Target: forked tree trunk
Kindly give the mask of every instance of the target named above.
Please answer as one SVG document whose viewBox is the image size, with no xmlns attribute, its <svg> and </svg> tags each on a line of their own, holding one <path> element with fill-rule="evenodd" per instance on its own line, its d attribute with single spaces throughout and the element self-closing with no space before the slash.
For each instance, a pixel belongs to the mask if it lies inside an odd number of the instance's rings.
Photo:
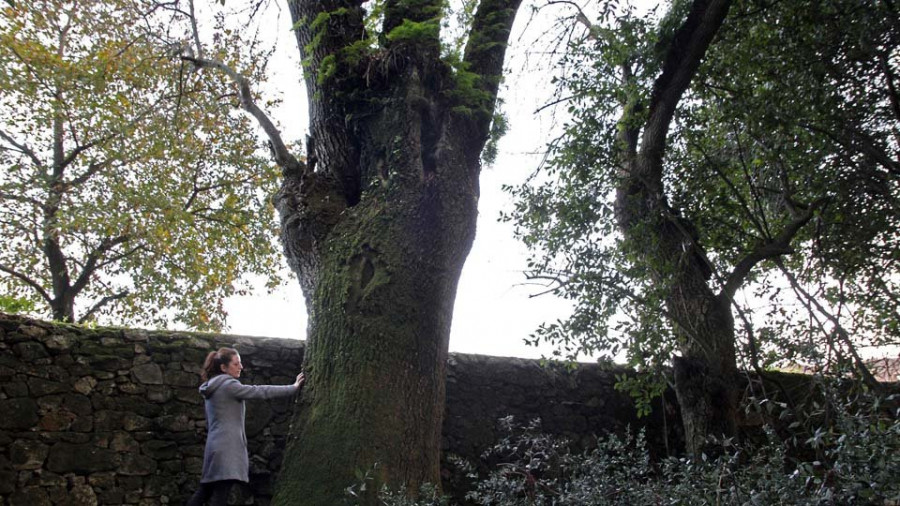
<svg viewBox="0 0 900 506">
<path fill-rule="evenodd" d="M 716 295 L 709 286 L 711 272 L 697 239 L 691 232 L 691 223 L 675 215 L 664 198 L 661 185 L 648 187 L 646 180 L 625 177 L 617 198 L 617 219 L 629 246 L 655 274 L 653 282 L 662 287 L 665 310 L 679 344 L 680 355 L 673 357 L 674 385 L 681 412 L 687 452 L 698 456 L 705 450 L 708 437 L 733 437 L 736 433 L 737 397 L 737 376 L 734 325 L 729 299 L 724 295 Z"/>
<path fill-rule="evenodd" d="M 285 253 L 303 288 L 309 313 L 308 344 L 305 367 L 308 382 L 298 404 L 274 501 L 277 505 L 336 505 L 345 500 L 345 490 L 367 472 L 379 483 L 415 492 L 422 483 L 440 484 L 440 447 L 448 341 L 457 283 L 475 234 L 481 151 L 488 137 L 507 39 L 519 1 L 480 1 L 465 53 L 465 70 L 476 86 L 460 89 L 458 73 L 440 59 L 436 17 L 442 4 L 439 0 L 410 2 L 386 1 L 380 49 L 365 49 L 362 2 L 330 1 L 289 2 L 305 67 L 312 118 L 307 163 L 285 164 L 284 182 L 276 198 Z"/>
</svg>

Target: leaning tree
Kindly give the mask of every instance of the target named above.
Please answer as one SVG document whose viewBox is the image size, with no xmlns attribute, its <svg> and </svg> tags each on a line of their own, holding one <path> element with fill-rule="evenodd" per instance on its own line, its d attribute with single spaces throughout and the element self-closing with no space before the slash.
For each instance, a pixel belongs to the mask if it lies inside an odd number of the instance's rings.
<svg viewBox="0 0 900 506">
<path fill-rule="evenodd" d="M 359 1 L 298 1 L 288 2 L 303 63 L 310 113 L 310 130 L 304 158 L 291 153 L 272 124 L 254 102 L 247 80 L 219 62 L 195 57 L 185 57 L 201 67 L 215 67 L 231 75 L 241 89 L 242 106 L 262 123 L 284 177 L 274 200 L 280 216 L 283 250 L 306 296 L 309 324 L 305 369 L 310 385 L 300 398 L 274 504 L 330 505 L 338 503 L 357 473 L 372 470 L 377 481 L 416 492 L 422 483 L 440 483 L 439 456 L 449 333 L 458 278 L 475 234 L 482 150 L 490 136 L 507 41 L 520 0 L 486 0 L 470 5 L 466 46 L 460 55 L 442 47 L 441 32 L 445 3 L 439 0 L 393 0 L 373 3 L 369 13 Z"/>
</svg>

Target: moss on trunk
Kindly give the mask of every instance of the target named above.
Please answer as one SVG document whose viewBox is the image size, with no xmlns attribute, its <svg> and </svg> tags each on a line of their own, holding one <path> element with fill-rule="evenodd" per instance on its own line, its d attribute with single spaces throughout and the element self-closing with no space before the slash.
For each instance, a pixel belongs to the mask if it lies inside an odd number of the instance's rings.
<svg viewBox="0 0 900 506">
<path fill-rule="evenodd" d="M 357 206 L 347 209 L 325 244 L 310 308 L 308 360 L 305 366 L 309 384 L 301 399 L 274 504 L 331 505 L 341 502 L 347 487 L 356 483 L 360 474 L 374 470 L 379 481 L 416 490 L 421 483 L 439 483 L 440 432 L 444 402 L 444 382 L 449 333 L 457 282 L 464 260 L 474 237 L 477 197 L 471 187 L 455 184 L 437 174 L 427 178 L 407 179 L 366 194 Z"/>
</svg>

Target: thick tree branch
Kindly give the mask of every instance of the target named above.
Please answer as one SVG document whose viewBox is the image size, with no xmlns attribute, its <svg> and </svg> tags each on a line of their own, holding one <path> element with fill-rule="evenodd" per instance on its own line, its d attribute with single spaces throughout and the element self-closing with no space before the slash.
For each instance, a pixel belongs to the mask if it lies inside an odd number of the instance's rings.
<svg viewBox="0 0 900 506">
<path fill-rule="evenodd" d="M 476 118 L 476 123 L 468 138 L 480 148 L 488 138 L 496 100 L 502 76 L 503 64 L 510 34 L 521 0 L 481 0 L 473 18 L 472 25 L 464 53 L 464 62 L 467 66 L 468 70 L 478 75 L 480 88 L 486 93 L 486 98 Z"/>
<path fill-rule="evenodd" d="M 272 147 L 276 163 L 287 173 L 303 174 L 306 166 L 290 153 L 282 139 L 281 134 L 270 119 L 256 104 L 251 93 L 249 81 L 243 76 L 222 62 L 187 56 L 182 56 L 183 60 L 190 62 L 199 68 L 210 68 L 218 70 L 226 74 L 235 84 L 238 88 L 241 106 L 255 118 L 268 137 Z"/>
<path fill-rule="evenodd" d="M 887 86 L 887 92 L 895 117 L 895 121 L 900 121 L 900 99 L 895 81 L 896 80 L 887 57 L 884 52 L 879 52 L 879 58 L 885 78 Z"/>
<path fill-rule="evenodd" d="M 110 134 L 104 138 L 79 145 L 74 149 L 59 162 L 60 170 L 64 171 L 66 167 L 72 163 L 80 154 L 102 142 L 104 142 L 117 134 Z"/>
<path fill-rule="evenodd" d="M 72 285 L 71 289 L 74 296 L 81 292 L 87 284 L 98 267 L 98 263 L 104 254 L 116 246 L 124 243 L 131 239 L 131 235 L 122 235 L 114 238 L 106 238 L 89 254 L 82 270 L 75 282 Z"/>
<path fill-rule="evenodd" d="M 623 158 L 630 166 L 637 153 L 638 139 L 640 129 L 638 125 L 628 123 L 637 123 L 632 120 L 640 112 L 640 103 L 638 98 L 633 96 L 624 96 L 620 104 L 622 108 L 622 115 L 619 121 L 619 131 L 618 138 L 620 147 L 623 151 Z M 622 79 L 622 83 L 626 86 L 633 83 L 634 77 L 632 67 L 627 61 L 621 65 Z"/>
<path fill-rule="evenodd" d="M 359 138 L 351 131 L 353 125 L 346 119 L 354 113 L 347 98 L 368 87 L 363 75 L 370 59 L 366 56 L 361 58 L 352 69 L 342 56 L 342 51 L 366 38 L 364 9 L 360 0 L 293 0 L 288 2 L 305 71 L 304 73 L 310 114 L 310 133 L 313 158 L 317 161 L 319 170 L 341 186 L 340 190 L 347 204 L 354 205 L 359 202 L 362 187 Z M 322 71 L 330 74 L 328 78 L 322 77 Z"/>
<path fill-rule="evenodd" d="M 70 288 L 70 283 L 69 270 L 67 264 L 67 259 L 59 244 L 58 239 L 47 229 L 52 228 L 52 221 L 55 215 L 55 209 L 51 214 L 45 218 L 43 237 L 43 250 L 48 262 L 53 290 L 55 297 L 62 297 L 65 292 Z"/>
<path fill-rule="evenodd" d="M 84 323 L 89 321 L 95 312 L 96 312 L 104 306 L 111 302 L 122 299 L 130 294 L 130 292 L 126 290 L 116 294 L 104 297 L 96 303 L 83 315 L 78 319 L 78 323 Z"/>
<path fill-rule="evenodd" d="M 641 146 L 642 155 L 650 164 L 645 168 L 655 173 L 662 170 L 661 164 L 667 135 L 676 107 L 695 74 L 710 44 L 724 21 L 733 0 L 694 0 L 687 18 L 676 33 L 668 49 L 661 74 L 655 81 L 651 97 L 648 120 L 642 137 Z M 658 175 L 652 174 L 651 179 L 657 179 Z"/>
<path fill-rule="evenodd" d="M 39 283 L 27 276 L 6 265 L 0 264 L 0 271 L 4 272 L 20 280 L 25 283 L 37 292 L 49 303 L 52 299 Z"/>
<path fill-rule="evenodd" d="M 778 236 L 758 246 L 738 263 L 729 275 L 722 290 L 724 296 L 731 300 L 752 270 L 758 263 L 764 260 L 776 258 L 782 255 L 789 254 L 794 251 L 791 245 L 793 239 L 805 224 L 809 222 L 819 207 L 824 203 L 824 199 L 820 199 L 812 204 L 784 228 Z"/>
<path fill-rule="evenodd" d="M 469 66 L 469 70 L 477 74 L 488 81 L 502 74 L 504 57 L 510 32 L 518 10 L 521 0 L 485 0 L 480 2 L 473 18 L 472 25 L 465 49 L 464 60 Z"/>
<path fill-rule="evenodd" d="M 413 2 L 402 0 L 387 0 L 384 9 L 384 19 L 382 27 L 382 33 L 386 35 L 406 20 L 414 22 L 434 21 L 438 22 L 442 14 L 442 6 L 443 2 L 440 0 L 421 0 Z M 433 39 L 427 42 L 436 48 L 439 47 L 439 40 L 438 33 L 435 33 Z"/>
</svg>

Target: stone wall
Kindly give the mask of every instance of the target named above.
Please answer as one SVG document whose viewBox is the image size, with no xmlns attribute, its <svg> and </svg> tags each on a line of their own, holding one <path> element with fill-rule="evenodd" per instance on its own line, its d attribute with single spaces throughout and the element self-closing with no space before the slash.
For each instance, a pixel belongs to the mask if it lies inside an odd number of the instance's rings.
<svg viewBox="0 0 900 506">
<path fill-rule="evenodd" d="M 245 368 L 242 381 L 252 384 L 286 384 L 292 381 L 302 360 L 303 341 L 205 334 L 105 328 L 89 329 L 0 315 L 0 506 L 127 504 L 181 504 L 195 487 L 200 472 L 205 434 L 203 403 L 197 391 L 200 366 L 207 352 L 223 345 L 239 348 Z M 636 423 L 630 399 L 612 389 L 616 372 L 589 365 L 573 369 L 541 367 L 537 361 L 456 354 L 449 360 L 443 451 L 474 459 L 496 439 L 497 418 L 510 414 L 525 420 L 540 416 L 547 431 L 583 440 Z M 236 491 L 235 503 L 268 505 L 290 424 L 291 399 L 252 402 L 248 407 L 247 429 L 251 464 L 251 485 Z M 652 416 L 643 422 L 650 424 L 651 440 L 662 446 L 661 416 Z M 450 486 L 457 482 L 449 469 L 444 474 Z"/>
</svg>

